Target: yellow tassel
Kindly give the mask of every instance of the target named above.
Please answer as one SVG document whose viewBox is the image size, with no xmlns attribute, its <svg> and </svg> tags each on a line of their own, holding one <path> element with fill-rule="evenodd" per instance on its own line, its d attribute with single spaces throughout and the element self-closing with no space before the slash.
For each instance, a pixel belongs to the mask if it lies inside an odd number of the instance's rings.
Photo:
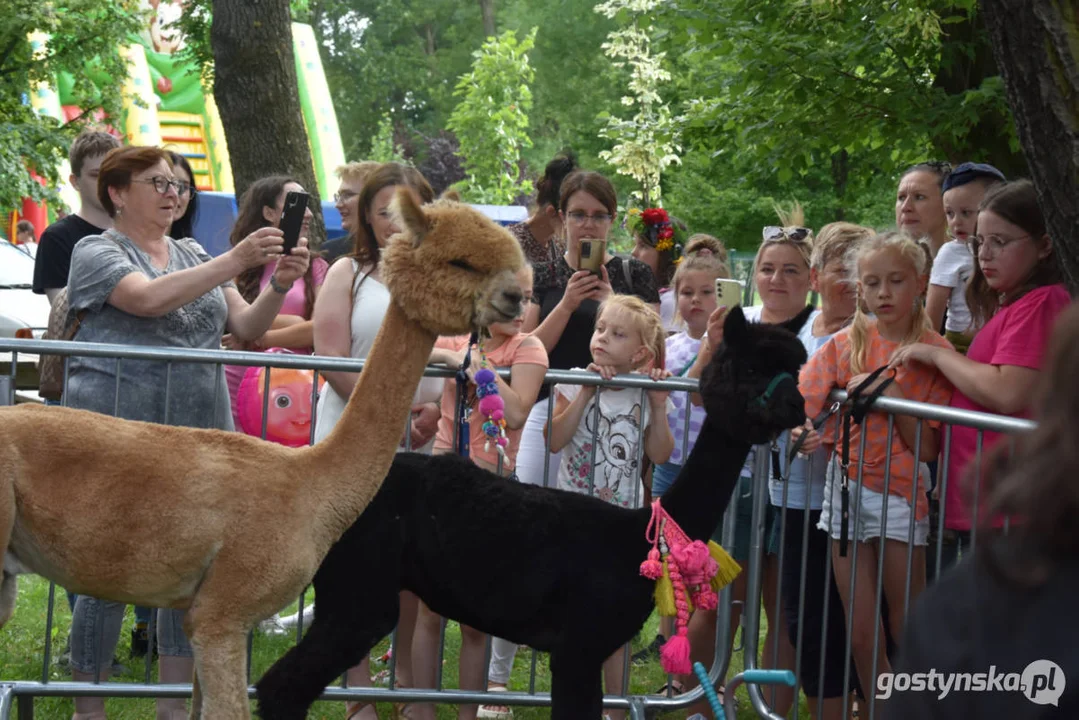
<svg viewBox="0 0 1079 720">
<path fill-rule="evenodd" d="M 718 591 L 735 580 L 741 572 L 742 569 L 738 562 L 731 557 L 727 551 L 714 541 L 709 541 L 708 545 L 709 551 L 712 557 L 718 564 L 718 571 L 711 583 L 713 590 Z"/>
<path fill-rule="evenodd" d="M 656 582 L 655 593 L 654 593 L 657 610 L 661 616 L 672 617 L 676 615 L 676 609 L 674 597 L 673 585 L 670 579 L 668 571 L 667 561 L 663 560 L 663 572 L 660 578 Z"/>
</svg>

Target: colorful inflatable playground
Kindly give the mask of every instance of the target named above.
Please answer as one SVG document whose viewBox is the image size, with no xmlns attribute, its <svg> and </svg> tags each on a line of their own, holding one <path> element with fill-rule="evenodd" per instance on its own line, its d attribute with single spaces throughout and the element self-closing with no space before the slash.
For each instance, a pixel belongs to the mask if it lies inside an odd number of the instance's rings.
<svg viewBox="0 0 1079 720">
<path fill-rule="evenodd" d="M 181 11 L 176 0 L 148 0 L 151 17 L 148 31 L 121 50 L 128 61 L 129 74 L 124 80 L 122 118 L 101 118 L 111 131 L 128 144 L 162 146 L 183 154 L 191 164 L 199 192 L 234 193 L 234 186 L 226 140 L 212 91 L 202 85 L 197 65 L 181 60 L 176 53 L 182 45 L 161 30 Z M 292 32 L 300 102 L 321 197 L 330 197 L 336 188 L 335 168 L 345 162 L 339 129 L 312 27 L 294 22 Z M 110 79 L 94 72 L 88 60 L 86 74 L 81 77 L 65 74 L 55 78 L 55 84 L 28 89 L 27 101 L 40 114 L 67 122 L 83 113 L 83 109 L 71 104 L 71 90 L 77 82 L 103 83 Z M 5 228 L 14 238 L 14 224 L 23 217 L 33 222 L 38 236 L 57 216 L 55 208 L 28 200 L 10 214 Z M 65 160 L 60 170 L 60 195 L 69 212 L 80 206 L 77 196 L 66 180 L 70 172 Z M 39 34 L 30 38 L 33 45 L 49 42 L 47 36 Z"/>
</svg>

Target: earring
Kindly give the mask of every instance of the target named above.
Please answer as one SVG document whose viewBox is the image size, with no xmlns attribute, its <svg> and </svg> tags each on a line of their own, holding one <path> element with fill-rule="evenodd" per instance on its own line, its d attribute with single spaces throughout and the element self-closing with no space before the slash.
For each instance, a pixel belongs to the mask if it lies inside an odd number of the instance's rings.
<svg viewBox="0 0 1079 720">
<path fill-rule="evenodd" d="M 123 207 L 117 207 L 116 210 L 116 216 L 119 217 L 122 215 Z"/>
</svg>

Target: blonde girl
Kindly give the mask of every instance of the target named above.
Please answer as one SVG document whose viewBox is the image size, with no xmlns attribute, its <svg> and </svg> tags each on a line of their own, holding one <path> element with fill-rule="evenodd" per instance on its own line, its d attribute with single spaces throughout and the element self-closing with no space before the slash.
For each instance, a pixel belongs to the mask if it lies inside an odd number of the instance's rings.
<svg viewBox="0 0 1079 720">
<path fill-rule="evenodd" d="M 920 464 L 935 459 L 939 445 L 939 421 L 924 421 L 919 437 L 916 418 L 895 415 L 893 432 L 889 433 L 887 414 L 871 411 L 862 425 L 851 424 L 848 534 L 851 547 L 832 543 L 833 571 L 847 617 L 853 658 L 863 689 L 875 689 L 874 662 L 878 673 L 891 671 L 885 651 L 885 632 L 899 639 L 906 614 L 907 582 L 912 601 L 922 591 L 925 581 L 925 547 L 928 535 L 927 475 Z M 819 415 L 834 387 L 854 391 L 877 367 L 886 366 L 897 348 L 920 342 L 940 347 L 951 347 L 932 327 L 921 301 L 929 276 L 929 258 L 921 245 L 905 232 L 892 230 L 866 240 L 853 249 L 849 264 L 857 283 L 858 300 L 851 326 L 837 333 L 803 367 L 799 383 L 808 419 Z M 952 390 L 951 383 L 932 367 L 899 367 L 883 395 L 946 406 Z M 834 456 L 827 475 L 819 526 L 837 540 L 841 538 L 841 480 Z M 820 434 L 810 429 L 802 450 L 811 454 L 822 444 L 834 453 L 841 451 L 842 438 L 836 436 L 835 422 L 826 422 Z M 889 626 L 880 633 L 875 594 L 878 562 L 883 553 L 883 589 L 888 606 Z M 914 526 L 911 575 L 907 578 L 908 541 L 911 522 Z M 863 391 L 866 396 L 889 376 L 883 375 Z M 798 438 L 807 429 L 795 428 L 791 437 Z"/>
<path fill-rule="evenodd" d="M 546 350 L 536 337 L 521 333 L 523 312 L 513 321 L 494 323 L 487 328 L 489 336 L 482 341 L 484 365 L 478 348 L 473 347 L 468 374 L 471 380 L 482 366 L 512 369 L 509 383 L 496 374 L 499 396 L 503 399 L 508 443 L 501 464 L 494 444 L 486 447 L 482 425 L 486 418 L 474 407 L 469 418 L 470 459 L 481 467 L 507 476 L 512 475 L 522 429 L 542 383 L 548 363 Z M 417 687 L 435 687 L 441 624 L 441 617 L 420 601 L 413 646 L 413 676 Z M 483 688 L 486 635 L 461 623 L 461 652 L 459 664 L 459 687 L 465 690 L 479 690 Z M 433 452 L 437 454 L 454 452 L 454 429 L 457 406 L 457 382 L 447 378 L 442 398 L 440 419 Z M 429 362 L 459 369 L 469 348 L 469 336 L 439 338 Z M 533 270 L 527 264 L 517 275 L 527 306 L 533 290 Z M 418 704 L 411 706 L 410 719 L 415 720 L 434 720 L 435 705 Z M 471 720 L 477 717 L 478 705 L 462 705 L 457 712 L 460 720 Z M 475 385 L 471 381 L 466 391 L 474 401 Z"/>
<path fill-rule="evenodd" d="M 606 388 L 598 392 L 596 387 L 559 384 L 552 389 L 556 397 L 550 440 L 551 452 L 563 451 L 557 477 L 559 489 L 593 495 L 620 507 L 638 507 L 642 489 L 638 459 L 642 445 L 644 454 L 656 465 L 668 461 L 675 443 L 666 418 L 672 407 L 666 391 L 650 390 L 644 403 L 640 389 Z M 635 296 L 614 294 L 601 305 L 590 343 L 592 361 L 587 368 L 608 380 L 616 376 L 644 371 L 656 381 L 672 375 L 664 367 L 665 333 L 660 316 L 651 306 Z M 623 693 L 622 674 L 625 648 L 621 648 L 604 663 L 605 688 L 610 695 Z M 622 720 L 625 711 L 611 711 L 612 720 Z M 595 405 L 599 404 L 597 428 Z"/>
</svg>

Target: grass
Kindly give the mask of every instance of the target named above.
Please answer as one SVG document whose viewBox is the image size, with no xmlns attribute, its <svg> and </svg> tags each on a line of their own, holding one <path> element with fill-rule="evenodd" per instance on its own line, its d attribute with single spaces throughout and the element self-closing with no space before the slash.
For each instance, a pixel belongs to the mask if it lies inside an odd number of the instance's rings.
<svg viewBox="0 0 1079 720">
<path fill-rule="evenodd" d="M 37 576 L 22 576 L 14 618 L 0 632 L 0 682 L 16 680 L 41 680 L 49 584 Z M 252 678 L 259 678 L 293 643 L 294 635 L 283 637 L 255 633 L 252 654 Z M 145 662 L 128 660 L 133 613 L 128 611 L 116 654 L 127 670 L 111 680 L 123 683 L 142 682 L 145 675 Z M 657 660 L 630 668 L 630 694 L 651 694 L 667 680 Z M 154 701 L 116 698 L 106 701 L 109 720 L 142 720 L 154 717 Z M 457 659 L 460 643 L 457 624 L 447 623 L 443 684 L 445 688 L 457 688 Z M 66 640 L 71 618 L 63 592 L 57 589 L 52 636 L 52 654 L 55 659 Z M 35 717 L 59 720 L 71 717 L 73 700 L 62 698 L 37 698 L 34 703 Z M 523 650 L 517 654 L 510 684 L 511 690 L 528 690 L 532 659 L 532 652 Z M 313 707 L 308 717 L 319 720 L 341 720 L 344 716 L 343 704 L 339 702 L 318 702 Z M 547 692 L 550 688 L 550 675 L 546 654 L 537 656 L 536 692 Z M 634 653 L 655 638 L 659 618 L 653 614 L 632 645 Z M 516 707 L 513 714 L 517 720 L 538 720 L 549 717 L 549 708 Z M 51 681 L 70 681 L 68 670 L 57 665 L 54 659 L 48 675 Z M 372 651 L 372 673 L 384 667 L 376 661 L 390 646 L 387 638 Z M 456 717 L 455 706 L 439 705 L 438 720 L 450 720 Z M 731 663 L 730 677 L 742 669 L 741 653 L 736 653 Z M 392 707 L 388 704 L 379 705 L 380 718 L 393 718 Z M 749 707 L 744 687 L 737 692 L 741 708 Z M 808 717 L 803 699 L 798 717 Z M 151 674 L 152 681 L 157 678 L 155 667 Z M 285 612 L 295 612 L 295 606 Z"/>
</svg>

